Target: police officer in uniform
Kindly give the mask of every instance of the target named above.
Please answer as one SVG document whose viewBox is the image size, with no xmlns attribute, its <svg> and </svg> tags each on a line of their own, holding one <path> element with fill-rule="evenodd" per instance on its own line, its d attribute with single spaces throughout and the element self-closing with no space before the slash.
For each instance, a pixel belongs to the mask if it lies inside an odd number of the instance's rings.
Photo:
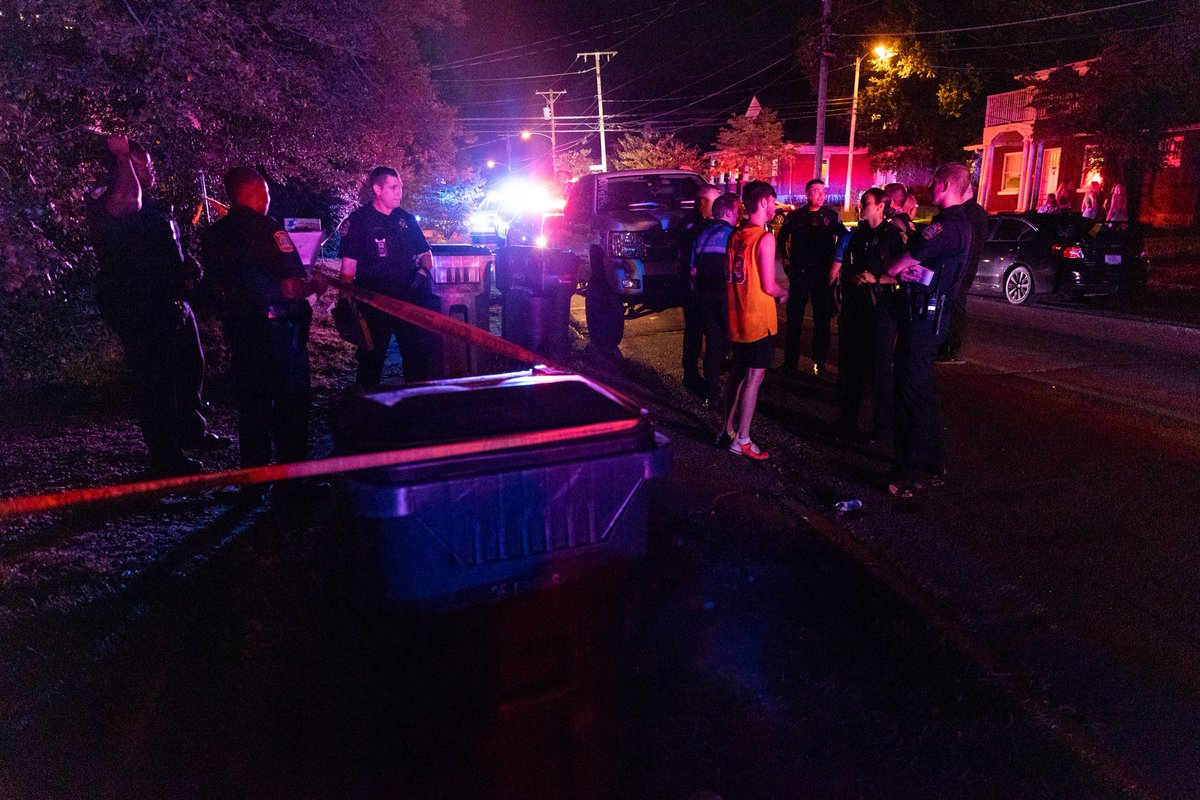
<svg viewBox="0 0 1200 800">
<path fill-rule="evenodd" d="M 201 273 L 193 260 L 184 257 L 178 224 L 171 209 L 157 202 L 150 194 L 156 180 L 150 154 L 118 134 L 107 139 L 108 181 L 89 193 L 86 205 L 93 245 L 98 259 L 97 298 L 102 317 L 121 340 L 130 372 L 136 412 L 149 452 L 151 470 L 158 475 L 177 475 L 201 472 L 203 463 L 184 454 L 184 450 L 216 450 L 232 444 L 229 439 L 206 432 L 206 421 L 201 412 L 204 359 L 194 316 L 186 299 Z"/>
<path fill-rule="evenodd" d="M 273 443 L 279 462 L 304 461 L 308 456 L 308 432 L 310 408 L 310 381 L 307 345 L 312 313 L 307 296 L 325 291 L 325 281 L 319 277 L 310 278 L 287 232 L 273 219 L 265 215 L 271 199 L 265 179 L 251 167 L 236 167 L 225 175 L 225 185 L 231 211 L 206 231 L 201 244 L 208 280 L 218 296 L 224 332 L 230 350 L 239 414 L 238 430 L 241 467 L 263 466 L 271 461 Z"/>
<path fill-rule="evenodd" d="M 961 164 L 944 164 L 935 171 L 933 179 L 933 200 L 941 212 L 919 233 L 910 237 L 907 252 L 887 270 L 906 286 L 899 316 L 895 371 L 895 417 L 896 469 L 889 491 L 897 497 L 907 498 L 943 480 L 945 472 L 944 444 L 933 376 L 934 361 L 947 330 L 947 310 L 959 293 L 970 254 L 972 238 L 971 225 L 962 204 L 971 196 L 970 172 Z"/>
<path fill-rule="evenodd" d="M 738 197 L 731 193 L 720 194 L 711 204 L 709 224 L 704 227 L 693 247 L 692 263 L 689 271 L 695 297 L 695 310 L 702 326 L 704 353 L 704 373 L 703 378 L 709 406 L 717 411 L 717 416 L 723 420 L 726 412 L 721 377 L 729 339 L 728 294 L 727 288 L 728 244 L 738 220 Z"/>
<path fill-rule="evenodd" d="M 792 372 L 798 368 L 801 336 L 806 305 L 811 295 L 813 311 L 812 357 L 814 374 L 823 376 L 831 340 L 830 327 L 833 310 L 833 294 L 830 275 L 835 248 L 839 239 L 846 231 L 837 212 L 824 206 L 826 190 L 824 180 L 812 179 L 806 186 L 807 205 L 790 213 L 785 219 L 780 232 L 780 249 L 784 254 L 783 265 L 789 280 L 789 290 L 786 319 L 787 323 L 782 370 Z"/>
<path fill-rule="evenodd" d="M 391 167 L 376 167 L 367 178 L 372 202 L 359 208 L 348 217 L 341 245 L 341 279 L 369 290 L 440 312 L 442 302 L 432 291 L 432 253 L 415 217 L 399 207 L 403 196 L 403 181 Z M 380 384 L 390 338 L 395 337 L 402 356 L 405 382 L 415 382 L 441 377 L 441 340 L 439 336 L 365 305 L 361 311 L 370 333 L 371 342 L 358 348 L 357 383 L 361 386 Z"/>
<path fill-rule="evenodd" d="M 719 404 L 719 398 L 712 397 L 709 385 L 701 376 L 698 368 L 705 334 L 704 314 L 699 296 L 700 290 L 691 274 L 693 249 L 703 230 L 713 221 L 712 204 L 720 194 L 716 187 L 704 185 L 697 192 L 694 209 L 685 217 L 681 226 L 682 245 L 680 250 L 681 256 L 681 276 L 685 292 L 683 305 L 684 329 L 682 354 L 683 384 L 688 391 L 715 404 Z"/>
<path fill-rule="evenodd" d="M 887 272 L 887 267 L 904 252 L 905 242 L 899 230 L 884 219 L 886 199 L 883 190 L 873 187 L 862 194 L 859 206 L 860 223 L 851 234 L 840 270 L 843 300 L 839 321 L 839 359 L 838 386 L 841 403 L 841 414 L 836 427 L 853 438 L 859 437 L 858 416 L 868 385 L 872 388 L 872 427 L 866 436 L 869 441 L 884 437 L 890 432 L 893 388 L 893 357 L 896 339 L 896 296 L 900 285 Z"/>
<path fill-rule="evenodd" d="M 967 330 L 967 290 L 976 278 L 984 244 L 988 233 L 988 214 L 972 195 L 962 206 L 972 227 L 972 243 L 966 271 L 962 281 L 962 287 L 950 309 L 951 316 L 947 336 L 939 352 L 938 361 L 950 363 L 959 362 L 958 354 L 962 346 Z"/>
</svg>

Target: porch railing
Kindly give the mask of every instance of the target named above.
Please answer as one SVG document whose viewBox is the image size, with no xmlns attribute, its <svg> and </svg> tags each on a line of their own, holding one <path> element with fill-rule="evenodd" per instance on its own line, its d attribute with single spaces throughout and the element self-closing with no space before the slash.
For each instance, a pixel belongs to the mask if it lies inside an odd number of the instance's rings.
<svg viewBox="0 0 1200 800">
<path fill-rule="evenodd" d="M 1023 89 L 989 96 L 986 104 L 985 127 L 1021 122 L 1031 122 L 1037 118 L 1037 111 L 1032 105 L 1035 89 L 1031 87 Z"/>
</svg>

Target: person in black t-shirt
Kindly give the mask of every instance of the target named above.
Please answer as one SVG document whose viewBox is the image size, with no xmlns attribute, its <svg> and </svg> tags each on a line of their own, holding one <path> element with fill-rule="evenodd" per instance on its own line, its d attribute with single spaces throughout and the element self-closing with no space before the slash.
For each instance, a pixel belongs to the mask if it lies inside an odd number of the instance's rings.
<svg viewBox="0 0 1200 800">
<path fill-rule="evenodd" d="M 839 239 L 846 231 L 837 211 L 824 206 L 826 187 L 821 179 L 812 179 L 806 186 L 807 205 L 787 215 L 780 231 L 778 249 L 783 255 L 783 265 L 789 280 L 789 298 L 786 311 L 787 325 L 784 344 L 784 359 L 781 369 L 793 373 L 799 365 L 800 341 L 806 304 L 811 295 L 813 315 L 812 356 L 814 374 L 824 375 L 831 341 L 831 321 L 833 314 L 833 290 L 831 284 L 831 271 L 834 251 Z"/>
<path fill-rule="evenodd" d="M 960 290 L 949 310 L 950 316 L 947 335 L 938 356 L 938 361 L 950 363 L 960 362 L 958 356 L 967 332 L 967 291 L 976 278 L 983 247 L 987 239 L 989 215 L 973 196 L 962 205 L 972 231 L 972 243 L 966 271 L 962 279 Z"/>
<path fill-rule="evenodd" d="M 201 251 L 208 281 L 216 290 L 226 339 L 231 352 L 232 370 L 239 412 L 238 432 L 241 467 L 270 464 L 273 439 L 279 462 L 295 462 L 307 459 L 310 385 L 307 345 L 312 312 L 306 296 L 324 291 L 325 281 L 319 277 L 311 280 L 288 233 L 266 213 L 271 198 L 265 179 L 251 167 L 235 167 L 225 175 L 226 192 L 231 205 L 229 213 L 205 232 Z"/>
<path fill-rule="evenodd" d="M 201 472 L 203 463 L 184 454 L 184 450 L 215 450 L 231 445 L 230 439 L 209 433 L 201 411 L 204 358 L 194 316 L 187 299 L 193 284 L 200 279 L 198 265 L 183 254 L 178 223 L 171 209 L 157 202 L 150 194 L 156 179 L 149 153 L 116 134 L 107 139 L 108 179 L 89 193 L 86 204 L 92 243 L 98 260 L 97 299 L 102 317 L 120 338 L 130 373 L 137 418 L 149 451 L 151 471 L 162 476 Z"/>
<path fill-rule="evenodd" d="M 944 481 L 946 465 L 938 401 L 934 384 L 934 361 L 945 336 L 948 313 L 958 295 L 968 264 L 972 241 L 971 225 L 962 204 L 972 195 L 969 173 L 962 164 L 944 164 L 933 175 L 933 201 L 942 211 L 923 229 L 909 238 L 907 252 L 890 266 L 887 273 L 902 282 L 904 290 L 900 308 L 895 366 L 895 414 L 896 476 L 888 489 L 897 497 L 908 498 L 929 486 L 935 486 Z"/>
<path fill-rule="evenodd" d="M 432 272 L 432 253 L 416 218 L 399 206 L 403 196 L 403 181 L 391 167 L 376 167 L 367 178 L 373 201 L 359 208 L 348 217 L 341 245 L 341 279 L 369 290 L 440 312 L 441 300 L 433 293 Z M 370 343 L 358 348 L 357 384 L 376 385 L 380 383 L 390 339 L 395 336 L 402 357 L 405 382 L 423 381 L 441 376 L 441 341 L 439 336 L 365 305 L 361 310 L 370 334 Z"/>
</svg>

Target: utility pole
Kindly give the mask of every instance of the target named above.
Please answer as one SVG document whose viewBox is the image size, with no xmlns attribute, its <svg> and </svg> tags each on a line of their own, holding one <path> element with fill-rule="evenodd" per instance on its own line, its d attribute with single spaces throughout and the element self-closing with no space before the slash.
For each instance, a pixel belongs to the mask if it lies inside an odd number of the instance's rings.
<svg viewBox="0 0 1200 800">
<path fill-rule="evenodd" d="M 601 162 L 602 171 L 607 171 L 607 159 L 605 129 L 605 119 L 602 92 L 601 75 L 601 58 L 604 57 L 609 60 L 617 55 L 617 52 L 594 51 L 589 53 L 577 53 L 577 58 L 582 58 L 585 62 L 589 58 L 595 59 L 595 69 L 597 93 L 599 126 Z M 826 3 L 831 4 L 833 0 L 825 0 Z"/>
<path fill-rule="evenodd" d="M 859 56 L 855 62 L 855 68 L 847 156 L 847 163 L 845 191 L 843 210 L 849 211 L 851 207 L 852 177 L 853 161 L 855 144 L 856 124 L 861 62 L 865 56 Z"/>
<path fill-rule="evenodd" d="M 822 168 L 824 157 L 824 152 L 829 69 L 832 9 L 832 0 L 823 0 L 821 43 L 821 52 L 819 64 L 817 114 L 814 148 L 813 178 L 822 178 Z"/>
<path fill-rule="evenodd" d="M 561 96 L 566 94 L 566 90 L 548 90 L 535 92 L 539 96 L 543 97 L 547 103 L 546 109 L 550 125 L 551 151 L 551 164 L 552 176 L 556 176 L 555 157 L 557 151 L 556 136 L 556 120 L 554 106 L 557 99 Z"/>
</svg>

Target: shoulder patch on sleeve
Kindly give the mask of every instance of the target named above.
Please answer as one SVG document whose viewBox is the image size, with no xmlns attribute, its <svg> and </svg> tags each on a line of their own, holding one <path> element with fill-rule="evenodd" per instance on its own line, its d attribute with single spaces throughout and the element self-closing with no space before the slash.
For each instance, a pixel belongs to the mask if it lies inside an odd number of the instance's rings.
<svg viewBox="0 0 1200 800">
<path fill-rule="evenodd" d="M 287 232 L 283 230 L 274 232 L 274 238 L 281 253 L 291 253 L 295 251 L 294 245 Z"/>
<path fill-rule="evenodd" d="M 931 240 L 940 234 L 942 230 L 941 224 L 937 222 L 931 222 L 922 230 L 922 237 L 927 240 Z"/>
</svg>

